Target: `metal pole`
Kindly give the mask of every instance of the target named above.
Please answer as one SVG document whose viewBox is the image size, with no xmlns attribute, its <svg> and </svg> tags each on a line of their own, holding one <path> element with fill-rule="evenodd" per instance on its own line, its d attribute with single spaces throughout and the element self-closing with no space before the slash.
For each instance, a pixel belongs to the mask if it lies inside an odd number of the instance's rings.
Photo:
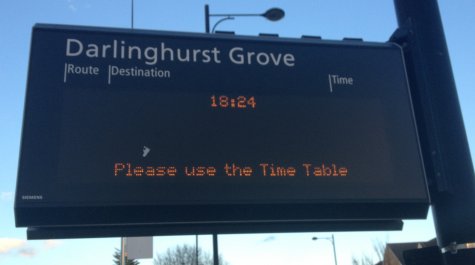
<svg viewBox="0 0 475 265">
<path fill-rule="evenodd" d="M 131 3 L 131 28 L 134 29 L 134 0 L 132 0 Z"/>
<path fill-rule="evenodd" d="M 209 5 L 206 4 L 205 7 L 205 31 L 206 33 L 210 33 L 210 22 Z"/>
<path fill-rule="evenodd" d="M 198 256 L 199 258 L 198 249 L 198 235 L 195 235 L 195 252 L 196 260 L 195 265 L 198 265 Z"/>
<path fill-rule="evenodd" d="M 219 261 L 218 246 L 218 239 L 217 234 L 213 234 L 213 264 L 215 265 L 219 265 Z"/>
<path fill-rule="evenodd" d="M 393 35 L 393 40 L 403 45 L 414 106 L 426 171 L 438 244 L 443 253 L 446 265 L 471 264 L 475 259 L 475 244 L 470 243 L 475 241 L 475 180 L 474 171 L 456 89 L 438 5 L 436 0 L 415 1 L 411 0 L 394 0 L 395 7 L 400 31 L 397 37 Z"/>
<path fill-rule="evenodd" d="M 120 264 L 122 265 L 126 265 L 126 258 L 125 249 L 126 239 L 123 237 L 121 237 L 121 257 Z"/>
<path fill-rule="evenodd" d="M 337 260 L 336 249 L 335 245 L 335 241 L 334 234 L 332 234 L 332 244 L 333 248 L 334 260 L 335 265 L 338 265 Z"/>
</svg>

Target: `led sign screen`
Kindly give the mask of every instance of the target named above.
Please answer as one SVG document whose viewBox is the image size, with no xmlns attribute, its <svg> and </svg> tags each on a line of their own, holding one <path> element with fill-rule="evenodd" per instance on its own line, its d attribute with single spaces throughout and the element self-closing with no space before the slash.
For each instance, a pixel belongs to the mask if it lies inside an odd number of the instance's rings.
<svg viewBox="0 0 475 265">
<path fill-rule="evenodd" d="M 15 210 L 17 226 L 59 226 L 161 223 L 271 221 L 337 219 L 393 219 L 426 217 L 428 198 L 401 49 L 394 44 L 267 37 L 243 37 L 220 35 L 109 29 L 45 25 L 37 25 L 33 30 Z"/>
</svg>

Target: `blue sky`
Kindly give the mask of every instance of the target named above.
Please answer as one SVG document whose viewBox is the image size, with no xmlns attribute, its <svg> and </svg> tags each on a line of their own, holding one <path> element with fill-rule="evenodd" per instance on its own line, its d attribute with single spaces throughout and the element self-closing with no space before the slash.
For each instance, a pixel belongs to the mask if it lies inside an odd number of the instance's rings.
<svg viewBox="0 0 475 265">
<path fill-rule="evenodd" d="M 130 27 L 130 0 L 99 0 L 95 1 L 81 0 L 17 0 L 19 1 L 0 1 L 0 123 L 0 263 L 10 265 L 41 264 L 112 264 L 112 255 L 114 248 L 119 246 L 119 238 L 68 240 L 26 241 L 26 229 L 15 229 L 13 213 L 13 199 L 16 177 L 29 52 L 31 29 L 35 23 L 49 23 L 126 28 Z M 269 0 L 219 1 L 183 0 L 171 1 L 149 0 L 135 0 L 135 28 L 195 32 L 204 32 L 203 6 L 210 3 L 211 13 L 259 13 L 273 6 L 284 8 L 287 16 L 280 22 L 269 22 L 259 18 L 240 18 L 220 24 L 219 30 L 229 30 L 241 35 L 256 35 L 260 33 L 276 33 L 285 37 L 299 37 L 303 35 L 316 35 L 328 39 L 339 40 L 345 37 L 356 37 L 371 41 L 386 41 L 397 26 L 392 0 L 313 0 L 289 1 Z M 330 233 L 301 233 L 295 234 L 229 235 L 220 236 L 220 251 L 231 265 L 253 264 L 332 264 L 332 246 L 327 240 L 311 241 L 312 236 L 328 237 Z M 475 148 L 475 77 L 473 73 L 475 66 L 475 0 L 439 0 L 440 7 L 459 96 L 471 149 Z M 403 232 L 369 232 L 335 233 L 339 265 L 350 264 L 352 255 L 372 252 L 371 245 L 375 239 L 392 242 L 419 241 L 429 240 L 435 236 L 432 218 L 426 220 L 406 221 Z M 194 236 L 181 237 L 155 237 L 155 251 L 162 252 L 168 247 L 183 243 L 194 244 Z M 211 249 L 211 236 L 200 236 L 200 245 L 206 249 Z M 152 264 L 144 260 L 141 264 Z"/>
</svg>

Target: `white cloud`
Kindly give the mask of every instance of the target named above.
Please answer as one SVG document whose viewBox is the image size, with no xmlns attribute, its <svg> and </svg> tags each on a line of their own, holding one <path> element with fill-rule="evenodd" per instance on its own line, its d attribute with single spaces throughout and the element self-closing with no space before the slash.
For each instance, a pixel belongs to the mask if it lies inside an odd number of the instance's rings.
<svg viewBox="0 0 475 265">
<path fill-rule="evenodd" d="M 28 245 L 27 241 L 25 240 L 13 238 L 0 238 L 0 257 L 3 255 L 21 256 L 31 258 L 35 256 L 36 256 L 37 252 L 32 246 Z"/>
<path fill-rule="evenodd" d="M 31 247 L 25 247 L 20 249 L 19 248 L 18 253 L 20 256 L 32 258 L 33 257 L 36 255 L 36 250 Z"/>
<path fill-rule="evenodd" d="M 13 192 L 7 192 L 3 191 L 0 193 L 0 197 L 1 201 L 11 201 L 13 198 Z"/>
<path fill-rule="evenodd" d="M 35 244 L 31 245 L 26 240 L 13 238 L 0 238 L 0 257 L 3 255 L 21 256 L 30 258 L 36 256 L 38 252 L 42 250 L 45 251 L 50 250 L 56 248 L 62 244 L 62 241 L 58 240 L 46 240 L 42 242 L 42 245 Z M 41 241 L 37 242 L 40 243 Z"/>
<path fill-rule="evenodd" d="M 269 236 L 267 237 L 263 240 L 261 241 L 265 243 L 275 241 L 276 239 L 276 237 L 274 236 Z"/>
<path fill-rule="evenodd" d="M 67 0 L 66 3 L 67 7 L 70 11 L 75 13 L 81 9 L 88 9 L 92 8 L 92 4 L 88 2 L 80 1 L 82 3 L 77 3 L 77 1 L 75 0 Z"/>
<path fill-rule="evenodd" d="M 78 8 L 74 0 L 67 0 L 67 4 L 69 9 L 73 12 L 75 12 L 79 9 Z"/>
<path fill-rule="evenodd" d="M 0 255 L 10 253 L 16 251 L 22 250 L 26 245 L 26 241 L 24 240 L 12 238 L 0 238 Z"/>
<path fill-rule="evenodd" d="M 50 249 L 56 248 L 57 247 L 62 244 L 62 241 L 56 240 L 45 240 L 43 244 L 44 248 L 49 250 Z"/>
</svg>

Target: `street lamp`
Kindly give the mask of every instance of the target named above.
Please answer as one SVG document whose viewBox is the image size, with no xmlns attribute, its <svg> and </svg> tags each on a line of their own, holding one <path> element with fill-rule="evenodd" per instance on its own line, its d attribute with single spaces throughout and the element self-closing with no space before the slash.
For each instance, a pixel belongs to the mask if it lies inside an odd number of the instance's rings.
<svg viewBox="0 0 475 265">
<path fill-rule="evenodd" d="M 335 241 L 334 236 L 333 233 L 331 237 L 314 237 L 311 239 L 315 241 L 321 239 L 329 240 L 332 244 L 333 248 L 334 260 L 334 264 L 337 265 L 337 260 L 336 254 Z"/>
<path fill-rule="evenodd" d="M 210 14 L 209 11 L 209 5 L 205 5 L 205 27 L 206 33 L 210 33 L 210 17 L 222 17 L 221 19 L 216 22 L 211 31 L 213 34 L 217 25 L 224 21 L 233 19 L 236 17 L 241 16 L 239 17 L 248 16 L 246 17 L 253 16 L 261 16 L 271 21 L 277 21 L 281 19 L 285 16 L 285 11 L 279 8 L 272 8 L 261 14 Z"/>
</svg>

